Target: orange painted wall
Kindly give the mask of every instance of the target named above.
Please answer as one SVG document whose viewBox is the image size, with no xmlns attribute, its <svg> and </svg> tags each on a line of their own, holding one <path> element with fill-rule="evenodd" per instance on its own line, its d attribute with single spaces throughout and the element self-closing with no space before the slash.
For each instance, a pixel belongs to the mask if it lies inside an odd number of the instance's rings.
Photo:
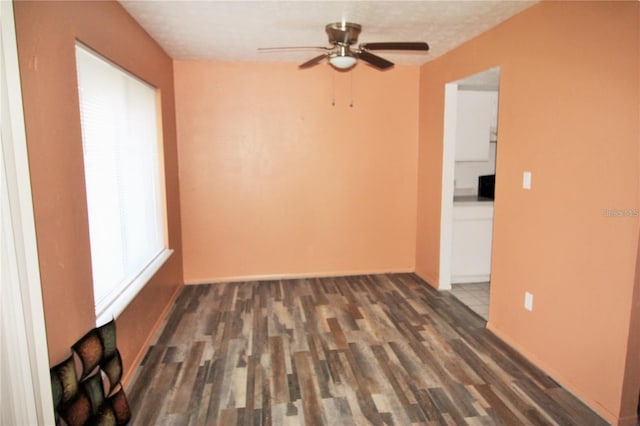
<svg viewBox="0 0 640 426">
<path fill-rule="evenodd" d="M 159 47 L 116 2 L 16 2 L 14 7 L 27 139 L 31 176 L 45 316 L 50 362 L 57 363 L 69 354 L 69 346 L 95 325 L 90 254 L 75 62 L 75 39 L 79 40 L 113 61 L 161 89 L 167 192 L 169 239 L 175 253 L 141 293 L 117 320 L 119 347 L 125 363 L 125 373 L 129 373 L 131 364 L 140 353 L 151 331 L 174 294 L 182 283 L 182 261 L 172 61 Z"/>
<path fill-rule="evenodd" d="M 435 285 L 438 278 L 440 203 L 444 84 L 497 65 L 501 72 L 490 318 L 489 328 L 579 396 L 613 423 L 633 424 L 640 380 L 640 355 L 634 333 L 640 333 L 637 316 L 638 302 L 633 303 L 639 226 L 638 216 L 615 218 L 603 216 L 603 209 L 639 209 L 639 105 L 640 51 L 638 2 L 542 2 L 421 68 L 419 183 L 416 270 Z M 529 192 L 521 189 L 522 171 L 533 171 L 533 187 Z M 524 291 L 534 293 L 534 312 L 523 310 Z"/>
<path fill-rule="evenodd" d="M 333 275 L 389 271 L 412 271 L 414 267 L 416 209 L 419 68 L 400 66 L 389 72 L 381 72 L 361 64 L 349 73 L 333 72 L 326 63 L 308 70 L 298 70 L 295 63 L 231 63 L 176 61 L 175 70 L 185 282 L 192 283 L 231 279 L 291 276 Z M 331 105 L 333 77 L 335 81 L 335 106 Z M 349 107 L 352 76 L 354 107 Z"/>
</svg>

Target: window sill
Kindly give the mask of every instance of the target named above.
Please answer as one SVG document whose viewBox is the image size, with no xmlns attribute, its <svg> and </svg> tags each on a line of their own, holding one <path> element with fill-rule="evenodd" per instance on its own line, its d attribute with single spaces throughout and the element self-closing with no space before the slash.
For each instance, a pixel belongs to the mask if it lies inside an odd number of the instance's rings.
<svg viewBox="0 0 640 426">
<path fill-rule="evenodd" d="M 96 306 L 96 325 L 99 326 L 119 316 L 146 285 L 155 275 L 172 255 L 174 251 L 170 249 L 164 249 L 137 275 L 125 289 L 112 300 L 102 304 L 101 306 Z"/>
</svg>

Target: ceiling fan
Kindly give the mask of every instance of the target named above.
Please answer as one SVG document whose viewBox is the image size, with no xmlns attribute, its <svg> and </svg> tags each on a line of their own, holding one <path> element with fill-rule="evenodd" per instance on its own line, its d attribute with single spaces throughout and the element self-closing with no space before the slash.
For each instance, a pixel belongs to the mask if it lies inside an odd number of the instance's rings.
<svg viewBox="0 0 640 426">
<path fill-rule="evenodd" d="M 301 69 L 309 68 L 318 64 L 327 58 L 332 66 L 341 70 L 346 70 L 354 66 L 359 58 L 360 59 L 379 69 L 383 70 L 392 67 L 393 63 L 369 51 L 376 50 L 426 51 L 430 48 L 426 42 L 387 42 L 361 43 L 358 47 L 354 46 L 362 29 L 361 25 L 349 22 L 336 22 L 324 26 L 332 47 L 312 46 L 260 48 L 259 50 L 309 49 L 322 50 L 326 52 L 300 65 Z"/>
</svg>

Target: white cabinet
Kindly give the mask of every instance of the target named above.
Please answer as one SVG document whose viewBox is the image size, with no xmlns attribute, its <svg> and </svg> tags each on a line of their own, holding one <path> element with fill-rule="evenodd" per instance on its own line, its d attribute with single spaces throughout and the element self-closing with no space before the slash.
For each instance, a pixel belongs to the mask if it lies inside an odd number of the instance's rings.
<svg viewBox="0 0 640 426">
<path fill-rule="evenodd" d="M 493 219 L 493 202 L 470 202 L 468 203 L 455 203 L 453 209 L 453 228 L 451 282 L 456 283 L 483 282 L 490 281 Z"/>
<path fill-rule="evenodd" d="M 489 158 L 489 144 L 491 135 L 492 119 L 493 112 L 492 103 L 495 98 L 496 121 L 497 119 L 497 92 L 487 91 L 465 90 L 459 90 L 457 98 L 456 141 L 456 153 L 455 157 L 456 161 L 487 161 Z"/>
</svg>

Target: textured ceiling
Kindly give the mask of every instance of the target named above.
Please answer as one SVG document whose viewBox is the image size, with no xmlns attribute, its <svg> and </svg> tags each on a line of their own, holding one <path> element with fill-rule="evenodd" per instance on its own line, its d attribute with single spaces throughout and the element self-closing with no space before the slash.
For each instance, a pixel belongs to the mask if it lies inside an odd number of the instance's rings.
<svg viewBox="0 0 640 426">
<path fill-rule="evenodd" d="M 324 27 L 327 23 L 345 20 L 363 25 L 358 42 L 396 41 L 427 41 L 432 49 L 428 52 L 400 53 L 378 51 L 376 53 L 398 64 L 422 64 L 454 48 L 534 4 L 536 1 L 486 1 L 482 0 L 466 1 L 447 0 L 443 1 L 190 1 L 120 0 L 121 4 L 174 59 L 237 61 L 286 61 L 303 62 L 317 55 L 317 51 L 258 52 L 257 47 L 298 46 L 329 46 Z"/>
</svg>

